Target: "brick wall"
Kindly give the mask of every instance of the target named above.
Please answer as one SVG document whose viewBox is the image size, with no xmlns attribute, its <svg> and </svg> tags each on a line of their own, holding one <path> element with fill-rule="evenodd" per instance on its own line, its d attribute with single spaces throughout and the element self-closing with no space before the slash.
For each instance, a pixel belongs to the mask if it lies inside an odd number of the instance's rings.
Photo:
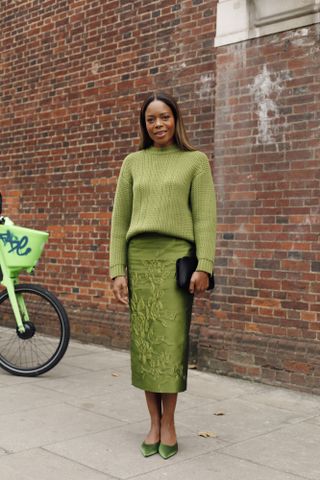
<svg viewBox="0 0 320 480">
<path fill-rule="evenodd" d="M 215 23 L 215 1 L 187 0 L 176 2 L 161 0 L 130 1 L 126 0 L 72 1 L 57 0 L 25 1 L 3 1 L 0 22 L 0 72 L 1 78 L 0 149 L 5 213 L 10 215 L 18 224 L 50 231 L 50 240 L 33 282 L 43 282 L 61 298 L 67 307 L 71 319 L 73 336 L 118 347 L 128 347 L 129 329 L 127 310 L 115 304 L 108 279 L 108 248 L 111 213 L 116 181 L 123 158 L 137 147 L 139 106 L 146 93 L 155 89 L 163 89 L 177 96 L 180 101 L 192 142 L 212 156 L 214 115 L 213 94 L 215 53 L 213 47 Z M 206 301 L 199 300 L 195 309 L 196 315 L 192 336 L 192 351 L 196 352 L 197 338 Z"/>
<path fill-rule="evenodd" d="M 219 202 L 219 230 L 216 269 L 217 289 L 195 301 L 191 341 L 191 362 L 197 361 L 199 368 L 319 392 L 319 207 L 319 29 L 315 26 L 214 49 L 216 1 L 200 0 L 165 1 L 157 0 L 66 1 L 62 0 L 8 0 L 1 3 L 0 35 L 0 153 L 5 212 L 21 225 L 49 230 L 50 238 L 36 277 L 27 280 L 42 283 L 58 294 L 68 309 L 74 337 L 115 347 L 127 348 L 129 344 L 129 326 L 127 309 L 114 303 L 107 269 L 110 222 L 116 181 L 123 157 L 137 146 L 138 108 L 147 91 L 162 89 L 174 94 L 180 101 L 191 140 L 212 159 Z"/>
<path fill-rule="evenodd" d="M 320 392 L 320 310 L 319 285 L 320 275 L 319 238 L 320 226 L 319 189 L 320 143 L 319 139 L 320 83 L 320 35 L 319 24 L 217 49 L 216 123 L 215 132 L 215 179 L 218 191 L 220 232 L 216 271 L 219 284 L 211 303 L 213 315 L 200 332 L 199 360 L 201 367 L 229 374 Z"/>
</svg>

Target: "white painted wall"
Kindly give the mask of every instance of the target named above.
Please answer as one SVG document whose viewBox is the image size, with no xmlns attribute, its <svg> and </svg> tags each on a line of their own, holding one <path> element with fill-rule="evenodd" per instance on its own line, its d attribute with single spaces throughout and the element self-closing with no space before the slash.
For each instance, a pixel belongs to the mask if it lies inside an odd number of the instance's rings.
<svg viewBox="0 0 320 480">
<path fill-rule="evenodd" d="M 320 22 L 320 0 L 219 0 L 217 8 L 217 20 L 215 46 L 219 46 L 279 32 L 293 29 Z"/>
</svg>

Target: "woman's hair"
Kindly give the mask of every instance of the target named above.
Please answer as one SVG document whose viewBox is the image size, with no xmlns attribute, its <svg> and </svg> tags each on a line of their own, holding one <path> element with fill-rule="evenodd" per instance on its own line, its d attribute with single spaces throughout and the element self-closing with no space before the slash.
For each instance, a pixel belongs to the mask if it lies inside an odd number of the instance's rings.
<svg viewBox="0 0 320 480">
<path fill-rule="evenodd" d="M 191 144 L 188 139 L 181 114 L 180 110 L 177 103 L 175 99 L 169 95 L 165 93 L 160 92 L 158 93 L 153 93 L 147 96 L 142 105 L 140 112 L 140 139 L 139 148 L 140 150 L 148 148 L 153 145 L 153 142 L 149 136 L 146 126 L 145 114 L 147 108 L 152 101 L 157 100 L 164 102 L 171 109 L 174 116 L 175 122 L 175 128 L 174 141 L 177 146 L 182 150 L 189 151 L 194 151 L 195 149 Z"/>
</svg>

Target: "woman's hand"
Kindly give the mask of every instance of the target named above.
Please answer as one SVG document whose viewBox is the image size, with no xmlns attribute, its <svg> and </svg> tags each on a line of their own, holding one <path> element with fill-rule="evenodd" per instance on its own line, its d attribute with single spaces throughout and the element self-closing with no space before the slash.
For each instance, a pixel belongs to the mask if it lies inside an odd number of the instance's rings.
<svg viewBox="0 0 320 480">
<path fill-rule="evenodd" d="M 196 271 L 192 274 L 189 287 L 189 291 L 191 294 L 204 292 L 208 287 L 209 285 L 209 277 L 207 272 L 200 271 Z"/>
<path fill-rule="evenodd" d="M 124 276 L 117 276 L 113 281 L 113 290 L 115 297 L 118 301 L 119 302 L 127 305 L 129 303 L 128 300 L 128 289 L 127 278 Z"/>
</svg>

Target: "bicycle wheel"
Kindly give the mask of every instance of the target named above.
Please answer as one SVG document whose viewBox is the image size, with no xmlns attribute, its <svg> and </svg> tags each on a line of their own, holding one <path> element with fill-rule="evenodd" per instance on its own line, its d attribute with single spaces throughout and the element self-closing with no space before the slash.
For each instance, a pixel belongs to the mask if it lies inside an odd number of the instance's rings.
<svg viewBox="0 0 320 480">
<path fill-rule="evenodd" d="M 37 376 L 50 370 L 61 360 L 66 351 L 70 336 L 69 321 L 64 307 L 56 297 L 45 289 L 36 285 L 21 284 L 15 287 L 15 292 L 22 296 L 29 316 L 29 321 L 24 321 L 26 332 L 22 334 L 18 332 L 15 318 L 6 289 L 0 295 L 0 366 L 14 375 L 29 376 Z"/>
</svg>

